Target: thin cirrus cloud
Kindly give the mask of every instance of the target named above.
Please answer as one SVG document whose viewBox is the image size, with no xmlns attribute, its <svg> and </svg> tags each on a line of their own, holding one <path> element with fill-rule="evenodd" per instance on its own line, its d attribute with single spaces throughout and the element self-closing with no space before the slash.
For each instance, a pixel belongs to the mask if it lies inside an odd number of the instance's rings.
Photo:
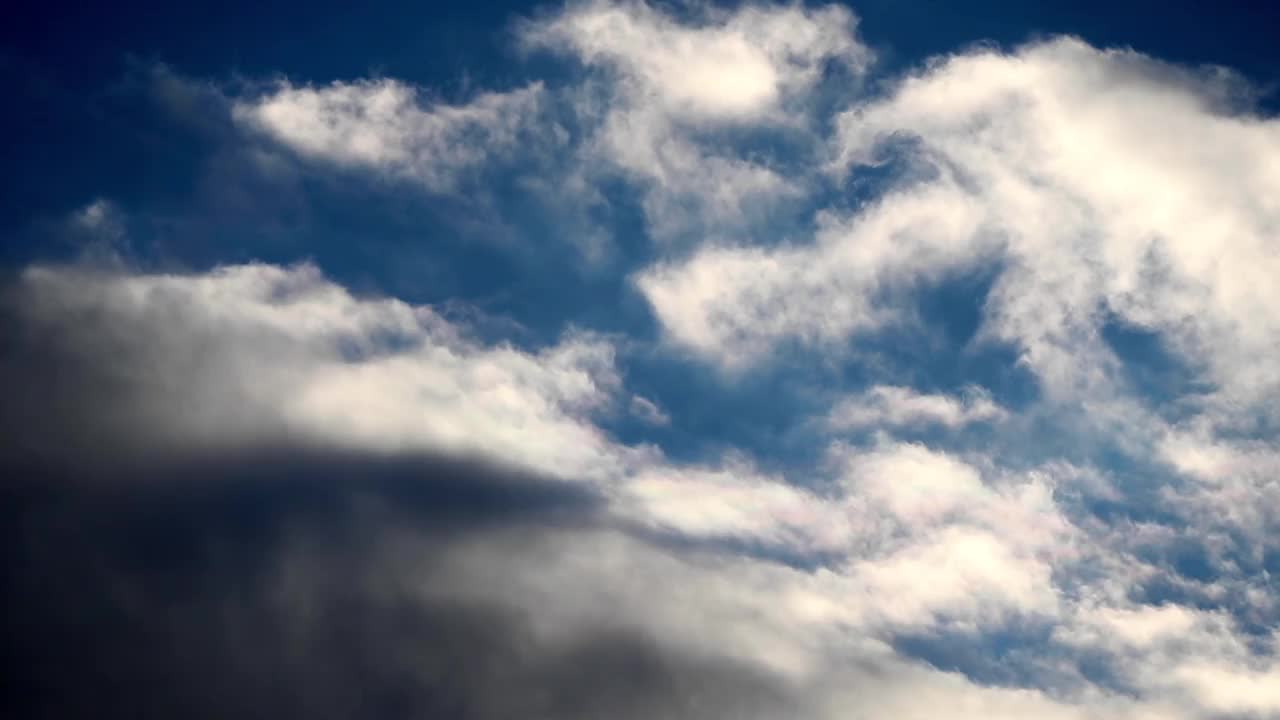
<svg viewBox="0 0 1280 720">
<path fill-rule="evenodd" d="M 420 182 L 433 191 L 453 190 L 462 176 L 484 165 L 494 154 L 513 149 L 531 116 L 538 111 L 542 90 L 538 84 L 504 93 L 483 93 L 464 104 L 424 103 L 415 87 L 390 79 L 334 83 L 322 87 L 295 86 L 286 81 L 260 97 L 235 102 L 232 116 L 242 125 L 259 130 L 308 158 L 350 167 L 370 169 Z"/>
<path fill-rule="evenodd" d="M 835 430 L 864 428 L 938 425 L 949 428 L 958 428 L 971 423 L 999 421 L 1007 416 L 1007 412 L 991 400 L 990 394 L 980 388 L 968 388 L 964 394 L 958 397 L 940 394 L 923 394 L 906 387 L 881 385 L 870 388 L 859 396 L 842 399 L 832 409 L 826 422 Z"/>
<path fill-rule="evenodd" d="M 1236 399 L 1276 386 L 1268 369 L 1248 360 L 1276 342 L 1267 275 L 1276 255 L 1268 249 L 1278 210 L 1274 198 L 1276 122 L 1232 109 L 1239 88 L 1229 77 L 1185 71 L 1130 52 L 1098 50 L 1066 38 L 1025 47 L 1010 56 L 987 51 L 955 56 L 905 79 L 884 98 L 856 104 L 839 117 L 832 167 L 843 175 L 880 162 L 879 149 L 888 138 L 914 137 L 919 160 L 932 167 L 852 216 L 832 217 L 811 242 L 771 250 L 708 248 L 690 258 L 642 271 L 637 282 L 673 339 L 723 364 L 741 363 L 789 337 L 821 345 L 893 322 L 901 309 L 877 303 L 877 291 L 884 286 L 929 283 L 948 271 L 999 262 L 1004 268 L 987 302 L 986 333 L 1018 343 L 1048 388 L 1066 391 L 1088 387 L 1105 354 L 1093 334 L 1104 309 L 1136 325 L 1168 334 L 1172 345 Z M 1214 138 L 1212 143 L 1186 144 L 1187 133 Z M 1097 356 L 1083 367 L 1071 360 L 1083 351 Z M 1098 167 L 1112 168 L 1099 180 Z"/>
<path fill-rule="evenodd" d="M 19 271 L 3 293 L 4 467 L 13 468 L 11 595 L 31 623 L 5 622 L 32 691 L 22 709 L 93 714 L 70 690 L 99 686 L 107 711 L 353 717 L 376 714 L 466 717 L 904 717 L 1206 720 L 1280 713 L 1274 586 L 1278 451 L 1273 435 L 1280 376 L 1266 359 L 1280 344 L 1274 230 L 1280 226 L 1280 129 L 1249 106 L 1251 88 L 1229 72 L 1191 69 L 1066 37 L 960 52 L 881 78 L 853 11 L 839 6 L 659 7 L 640 2 L 586 2 L 514 23 L 517 49 L 555 64 L 553 75 L 449 104 L 402 80 L 290 81 L 225 99 L 240 143 L 281 145 L 319 174 L 337 168 L 383 192 L 482 193 L 494 167 L 535 174 L 490 195 L 493 214 L 546 201 L 546 193 L 507 198 L 510 187 L 555 189 L 551 218 L 569 206 L 643 247 L 607 268 L 618 297 L 577 296 L 570 261 L 534 281 L 564 292 L 538 310 L 563 313 L 550 340 L 511 323 L 481 328 L 435 303 L 389 298 L 316 263 L 243 262 L 174 270 L 161 263 L 34 263 Z M 110 242 L 124 241 L 148 208 L 116 205 L 107 190 L 63 223 Z M 938 332 L 929 294 L 975 274 L 991 281 L 962 300 L 977 318 L 965 333 Z M 83 651 L 53 641 L 88 610 L 103 620 Z M 640 322 L 592 322 L 612 302 L 650 313 Z M 998 381 L 1017 371 L 1034 378 L 1035 391 L 1014 399 Z M 1168 365 L 1181 380 L 1145 387 L 1137 377 Z M 779 395 L 749 396 L 743 390 L 757 381 Z"/>
</svg>

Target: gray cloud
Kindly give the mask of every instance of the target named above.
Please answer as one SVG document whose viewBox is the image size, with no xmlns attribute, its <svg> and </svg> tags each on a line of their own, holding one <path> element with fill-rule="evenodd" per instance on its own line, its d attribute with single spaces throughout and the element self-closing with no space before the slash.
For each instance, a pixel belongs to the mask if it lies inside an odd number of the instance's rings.
<svg viewBox="0 0 1280 720">
<path fill-rule="evenodd" d="M 511 556 L 475 555 L 474 546 L 497 538 L 527 548 L 563 541 L 582 543 L 611 523 L 601 495 L 584 483 L 539 475 L 497 458 L 425 448 L 347 450 L 291 435 L 273 422 L 227 443 L 215 435 L 168 434 L 155 402 L 182 382 L 231 388 L 218 344 L 196 341 L 208 328 L 174 341 L 172 318 L 193 318 L 177 304 L 150 323 L 123 322 L 100 304 L 75 308 L 74 294 L 57 294 L 58 311 L 34 312 L 33 297 L 18 285 L 6 292 L 0 374 L 11 394 L 0 416 L 5 442 L 0 450 L 0 520 L 4 552 L 0 591 L 5 606 L 3 663 L 14 690 L 0 697 L 0 710 L 8 717 L 279 717 L 632 718 L 773 717 L 793 715 L 799 700 L 779 678 L 752 664 L 667 642 L 624 613 L 602 613 L 547 633 L 534 622 L 546 611 L 505 580 Z M 612 592 L 580 576 L 561 588 L 564 593 Z M 269 405 L 237 408 L 238 422 L 257 423 Z M 520 560 L 524 572 L 540 573 L 537 555 Z M 278 341 L 258 348 L 285 359 Z M 462 592 L 482 583 L 497 593 Z M 185 404 L 192 415 L 209 409 Z"/>
<path fill-rule="evenodd" d="M 533 538 L 567 522 L 590 522 L 592 500 L 558 485 L 541 485 L 485 467 L 423 458 L 383 458 L 282 448 L 271 456 L 202 458 L 132 469 L 133 483 L 104 486 L 85 468 L 72 477 L 9 466 L 4 494 L 4 666 L 18 693 L 3 699 L 8 717 L 378 717 L 535 718 L 764 717 L 784 715 L 790 701 L 783 687 L 756 669 L 667 647 L 627 625 L 584 625 L 554 642 L 536 636 L 521 611 L 508 603 L 450 596 L 450 588 L 464 581 L 449 558 L 456 544 L 500 522 L 504 532 Z"/>
<path fill-rule="evenodd" d="M 542 351 L 481 343 L 428 307 L 354 295 L 309 267 L 246 265 L 184 275 L 67 267 L 31 268 L 8 287 L 0 371 L 15 400 L 0 411 L 13 536 L 5 586 L 17 607 L 13 664 L 24 667 L 27 709 L 75 715 L 85 708 L 55 708 L 60 688 L 106 683 L 105 702 L 124 715 L 208 705 L 227 715 L 258 703 L 275 713 L 508 716 L 522 706 L 541 717 L 587 717 L 633 709 L 639 717 L 833 717 L 963 702 L 979 717 L 1133 717 L 1169 702 L 1155 669 L 1232 671 L 1251 656 L 1207 631 L 1232 627 L 1191 611 L 1189 627 L 1205 629 L 1190 661 L 1156 655 L 1134 682 L 1161 694 L 1135 699 L 1086 682 L 1077 696 L 1031 682 L 1072 673 L 1021 675 L 1027 686 L 990 686 L 991 666 L 955 664 L 926 639 L 959 631 L 984 637 L 1027 620 L 1055 627 L 1051 645 L 1070 669 L 1109 618 L 1129 601 L 1120 588 L 1090 585 L 1077 563 L 1110 563 L 1107 580 L 1137 582 L 1150 567 L 1110 542 L 1087 542 L 1053 497 L 1060 470 L 1028 473 L 887 439 L 874 449 L 832 445 L 829 486 L 810 491 L 730 456 L 717 465 L 678 465 L 653 448 L 627 446 L 600 430 L 592 415 L 627 395 L 606 344 L 575 334 Z M 160 676 L 162 688 L 128 684 L 136 676 Z M 1077 597 L 1101 592 L 1109 604 L 1099 608 Z M 362 697 L 388 704 L 369 711 Z"/>
</svg>

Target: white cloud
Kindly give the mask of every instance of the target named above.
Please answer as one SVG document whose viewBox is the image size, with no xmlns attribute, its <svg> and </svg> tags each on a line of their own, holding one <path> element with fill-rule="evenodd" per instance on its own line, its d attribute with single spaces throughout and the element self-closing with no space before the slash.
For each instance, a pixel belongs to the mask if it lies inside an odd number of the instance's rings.
<svg viewBox="0 0 1280 720">
<path fill-rule="evenodd" d="M 972 632 L 984 627 L 998 627 L 1007 616 L 1017 614 L 1057 615 L 1058 605 L 1051 564 L 1022 552 L 997 534 L 968 527 L 946 527 L 927 539 L 910 544 L 883 557 L 856 561 L 849 572 L 870 598 L 893 598 L 892 602 L 868 603 L 867 611 L 874 613 L 878 620 L 895 628 L 916 629 L 950 625 Z"/>
<path fill-rule="evenodd" d="M 484 456 L 551 475 L 585 479 L 616 475 L 622 455 L 588 419 L 592 412 L 608 402 L 617 384 L 610 345 L 585 335 L 569 335 L 561 343 L 538 352 L 477 344 L 431 309 L 394 300 L 357 298 L 310 266 L 244 265 L 225 267 L 200 275 L 98 273 L 71 269 L 31 268 L 22 275 L 23 311 L 30 322 L 67 332 L 85 354 L 100 355 L 100 372 L 127 384 L 120 406 L 101 409 L 104 415 L 116 414 L 120 433 L 175 447 L 245 446 L 291 438 L 375 451 L 435 451 Z M 96 327 L 74 329 L 79 312 L 98 317 Z"/>
<path fill-rule="evenodd" d="M 836 59 L 859 69 L 869 60 L 869 52 L 853 37 L 854 17 L 845 8 L 833 5 L 810 11 L 799 6 L 743 7 L 731 13 L 707 9 L 702 16 L 681 21 L 642 2 L 594 2 L 573 7 L 548 21 L 526 26 L 524 38 L 529 44 L 570 51 L 587 64 L 606 66 L 619 74 L 623 92 L 629 100 L 659 104 L 667 114 L 693 119 L 722 120 L 746 119 L 773 113 L 790 97 L 811 87 L 818 79 L 825 63 Z"/>
<path fill-rule="evenodd" d="M 1201 623 L 1201 619 L 1196 611 L 1177 605 L 1143 606 L 1131 608 L 1109 607 L 1092 608 L 1081 613 L 1080 623 L 1062 628 L 1058 631 L 1059 639 L 1088 646 L 1109 646 L 1119 649 L 1147 649 L 1157 644 L 1184 637 Z"/>
<path fill-rule="evenodd" d="M 1178 668 L 1176 679 L 1186 684 L 1205 709 L 1220 714 L 1244 714 L 1256 717 L 1270 717 L 1280 711 L 1280 667 L 1257 671 L 1241 668 L 1231 669 L 1212 664 L 1199 664 Z"/>
<path fill-rule="evenodd" d="M 630 401 L 630 413 L 638 419 L 647 424 L 655 426 L 668 426 L 671 421 L 670 415 L 650 399 L 635 394 Z"/>
<path fill-rule="evenodd" d="M 72 223 L 85 230 L 94 233 L 100 233 L 111 238 L 119 237 L 123 232 L 119 210 L 108 200 L 101 198 L 97 198 L 72 215 Z"/>
<path fill-rule="evenodd" d="M 971 423 L 997 421 L 1007 416 L 1007 412 L 991 400 L 989 393 L 977 387 L 970 388 L 960 397 L 938 394 L 922 394 L 906 387 L 877 385 L 867 390 L 859 396 L 844 398 L 833 407 L 827 418 L 828 427 L 838 430 L 872 428 L 880 426 L 896 427 L 938 425 L 955 429 Z"/>
<path fill-rule="evenodd" d="M 1156 445 L 1157 456 L 1181 474 L 1196 481 L 1189 487 L 1168 489 L 1165 496 L 1199 527 L 1220 529 L 1229 528 L 1249 539 L 1255 547 L 1249 549 L 1252 554 L 1261 554 L 1263 547 L 1274 547 L 1272 540 L 1280 529 L 1280 521 L 1272 509 L 1280 505 L 1280 447 L 1271 439 L 1246 440 L 1214 438 L 1210 429 L 1166 432 Z"/>
<path fill-rule="evenodd" d="M 1121 678 L 1147 696 L 1166 696 L 1198 709 L 1198 715 L 1216 717 L 1223 714 L 1248 717 L 1269 717 L 1280 710 L 1280 695 L 1274 691 L 1276 679 L 1280 679 L 1280 664 L 1270 657 L 1260 657 L 1251 652 L 1230 617 L 1222 612 L 1172 605 L 1128 607 L 1079 607 L 1070 622 L 1055 630 L 1055 638 L 1068 645 L 1076 645 L 1094 653 L 1106 653 L 1115 659 Z M 1275 649 L 1277 637 L 1265 643 Z"/>
<path fill-rule="evenodd" d="M 813 491 L 794 486 L 784 478 L 765 476 L 746 463 L 730 459 L 718 467 L 650 465 L 613 489 L 615 511 L 630 521 L 693 538 L 738 540 L 784 550 L 796 558 L 811 558 L 825 563 L 846 604 L 840 613 L 844 620 L 869 626 L 928 627 L 942 621 L 971 627 L 1000 622 L 1008 612 L 1054 614 L 1057 609 L 1052 573 L 1056 562 L 1074 560 L 1074 528 L 1058 509 L 1045 475 L 983 477 L 979 470 L 957 458 L 915 444 L 897 444 L 866 451 L 837 446 L 832 450 L 838 474 Z"/>
<path fill-rule="evenodd" d="M 795 716 L 810 718 L 881 717 L 936 717 L 939 708 L 947 708 L 947 717 L 1016 720 L 1024 718 L 1176 720 L 1198 717 L 1192 707 L 1156 697 L 1135 698 L 1096 688 L 1075 692 L 986 685 L 899 655 L 858 620 L 858 613 L 867 604 L 892 610 L 898 598 L 859 592 L 847 580 L 831 570 L 806 571 L 751 559 L 654 546 L 616 532 L 562 532 L 533 543 L 518 535 L 477 537 L 449 558 L 460 581 L 449 589 L 451 597 L 501 598 L 531 613 L 541 643 L 571 636 L 582 628 L 624 623 L 639 628 L 659 642 L 694 653 L 730 658 L 782 678 L 802 701 Z M 934 568 L 915 568 L 932 577 Z"/>
<path fill-rule="evenodd" d="M 1008 266 L 993 294 L 989 330 L 1025 346 L 1030 362 L 1054 386 L 1081 373 L 1068 359 L 1098 341 L 1090 336 L 1104 308 L 1136 326 L 1164 333 L 1173 348 L 1236 397 L 1246 387 L 1274 387 L 1278 379 L 1251 359 L 1280 338 L 1280 314 L 1263 275 L 1277 270 L 1275 254 L 1267 249 L 1280 215 L 1280 204 L 1273 200 L 1280 176 L 1268 158 L 1280 153 L 1280 124 L 1224 108 L 1233 87 L 1218 75 L 1196 75 L 1129 52 L 1096 50 L 1076 40 L 1064 39 L 1025 48 L 1014 57 L 985 53 L 957 57 L 904 82 L 889 99 L 852 110 L 841 121 L 840 152 L 847 162 L 869 157 L 877 142 L 893 133 L 912 133 L 927 153 L 965 173 L 972 203 L 983 209 L 993 232 L 1001 237 Z"/>
<path fill-rule="evenodd" d="M 1265 412 L 1256 393 L 1280 389 L 1280 376 L 1270 364 L 1255 361 L 1280 343 L 1280 304 L 1268 279 L 1280 270 L 1271 242 L 1280 221 L 1280 172 L 1270 159 L 1280 154 L 1280 123 L 1228 109 L 1234 86 L 1220 75 L 1184 71 L 1129 52 L 1096 50 L 1076 40 L 1062 39 L 1023 47 L 1013 55 L 982 51 L 950 57 L 906 78 L 881 99 L 857 104 L 840 118 L 836 166 L 858 172 L 863 164 L 881 162 L 886 143 L 897 143 L 897 153 L 929 167 L 845 219 L 825 217 L 813 241 L 768 251 L 708 248 L 683 261 L 658 265 L 638 275 L 639 284 L 672 339 L 723 365 L 756 361 L 779 341 L 792 337 L 811 344 L 837 341 L 901 318 L 901 290 L 936 281 L 949 270 L 994 265 L 1001 269 L 988 304 L 984 333 L 1016 343 L 1049 392 L 1063 398 L 1114 386 L 1116 364 L 1097 330 L 1108 313 L 1132 325 L 1159 333 L 1171 350 L 1218 385 L 1221 403 L 1243 403 Z"/>
<path fill-rule="evenodd" d="M 1268 359 L 1280 345 L 1280 296 L 1268 278 L 1280 272 L 1274 241 L 1280 222 L 1280 122 L 1238 110 L 1240 82 L 1219 72 L 1182 70 L 1128 51 L 1101 51 L 1069 38 L 1028 45 L 1009 55 L 983 49 L 932 62 L 873 100 L 858 102 L 839 119 L 833 169 L 856 177 L 872 164 L 900 161 L 905 172 L 876 200 L 842 214 L 820 214 L 813 240 L 765 249 L 706 244 L 687 258 L 660 261 L 635 276 L 670 341 L 726 369 L 764 363 L 779 344 L 795 341 L 820 353 L 843 353 L 849 338 L 916 319 L 910 302 L 915 292 L 959 271 L 990 270 L 994 278 L 977 341 L 1007 341 L 1020 350 L 1019 363 L 1035 373 L 1042 398 L 1008 433 L 1023 432 L 1029 423 L 1050 423 L 1074 447 L 1118 449 L 1139 465 L 1167 462 L 1177 473 L 1153 469 L 1143 481 L 1158 484 L 1159 507 L 1189 525 L 1184 542 L 1202 546 L 1215 579 L 1198 583 L 1132 560 L 1129 539 L 1109 536 L 1086 554 L 1119 574 L 1070 591 L 1114 593 L 1132 567 L 1143 568 L 1144 582 L 1163 582 L 1232 607 L 1253 622 L 1272 622 L 1275 611 L 1257 577 L 1278 526 L 1267 510 L 1280 500 L 1274 437 L 1280 374 Z M 1112 321 L 1151 333 L 1195 388 L 1150 398 L 1131 385 L 1124 345 L 1112 346 L 1102 330 Z M 880 397 L 874 393 L 838 406 L 832 421 L 867 427 L 933 422 L 963 424 L 964 412 L 944 401 Z M 1043 578 L 1085 570 L 1076 560 L 973 551 L 1018 577 Z M 899 558 L 905 579 L 890 586 L 911 597 L 910 569 L 948 561 L 924 544 Z M 1014 606 L 1050 612 L 1048 597 L 1010 584 Z M 1010 437 L 1001 445 L 1025 460 L 1041 450 Z M 950 497 L 925 491 L 917 511 L 927 514 Z M 947 581 L 961 585 L 996 575 L 955 573 Z M 1113 482 L 1112 502 L 1133 501 L 1123 486 Z M 927 615 L 927 595 L 904 618 Z M 1222 667 L 1249 667 L 1246 652 Z M 1166 536 L 1145 552 L 1175 542 Z M 1169 425 L 1165 408 L 1181 418 Z"/>
<path fill-rule="evenodd" d="M 641 523 L 696 538 L 737 539 L 783 547 L 804 554 L 845 551 L 852 536 L 849 521 L 838 502 L 833 502 L 791 485 L 779 478 L 764 477 L 747 465 L 731 463 L 722 468 L 653 468 L 636 476 L 619 489 L 618 507 L 625 516 Z"/>
<path fill-rule="evenodd" d="M 644 205 L 651 235 L 661 238 L 747 227 L 771 206 L 802 194 L 795 178 L 785 177 L 768 160 L 747 159 L 734 151 L 721 132 L 725 129 L 803 127 L 809 95 L 829 63 L 840 63 L 859 73 L 871 55 L 854 35 L 855 18 L 845 8 L 745 7 L 731 12 L 697 7 L 681 18 L 640 2 L 593 2 L 570 7 L 560 14 L 524 26 L 522 36 L 527 45 L 571 55 L 600 74 L 581 88 L 575 102 L 580 116 L 596 124 L 582 159 L 585 164 L 611 166 L 645 186 Z"/>
<path fill-rule="evenodd" d="M 362 167 L 416 180 L 437 191 L 451 191 L 461 175 L 483 164 L 495 154 L 511 151 L 537 111 L 544 91 L 539 83 L 506 93 L 482 93 L 463 105 L 424 102 L 416 88 L 391 79 L 337 82 L 321 87 L 295 86 L 286 81 L 270 93 L 258 98 L 237 101 L 233 109 L 234 117 L 243 125 L 258 129 L 306 157 L 351 167 Z"/>
<path fill-rule="evenodd" d="M 795 558 L 819 560 L 823 567 L 821 589 L 807 601 L 808 612 L 876 632 L 949 626 L 973 630 L 1001 623 L 1017 614 L 1035 614 L 1051 617 L 1059 612 L 1054 568 L 1076 559 L 1076 530 L 1055 505 L 1048 479 L 1041 474 L 984 477 L 978 469 L 952 456 L 912 444 L 896 444 L 865 451 L 834 447 L 838 474 L 825 489 L 805 490 L 732 460 L 718 468 L 651 466 L 614 488 L 614 510 L 632 522 L 697 539 L 738 540 L 783 550 Z"/>
<path fill-rule="evenodd" d="M 1055 566 L 1074 559 L 1075 529 L 1056 506 L 1048 479 L 1039 473 L 1022 476 L 983 475 L 978 468 L 955 457 L 914 444 L 888 444 L 870 451 L 837 450 L 836 456 L 844 466 L 842 480 L 853 525 L 859 529 L 859 554 L 851 560 L 849 574 L 873 598 L 892 598 L 892 602 L 875 602 L 869 610 L 893 625 L 926 626 L 942 621 L 968 626 L 997 622 L 1007 613 L 1057 614 L 1057 588 L 1052 577 Z"/>
<path fill-rule="evenodd" d="M 776 249 L 708 247 L 681 261 L 660 263 L 639 273 L 635 280 L 671 339 L 710 360 L 731 368 L 757 363 L 779 342 L 790 337 L 821 347 L 836 345 L 851 333 L 874 329 L 903 316 L 901 307 L 875 302 L 876 293 L 896 282 L 905 290 L 909 284 L 939 276 L 944 270 L 977 262 L 984 256 L 968 242 L 983 224 L 983 211 L 952 182 L 894 193 L 850 219 L 820 216 L 817 237 L 812 245 L 785 245 Z"/>
<path fill-rule="evenodd" d="M 1200 433 L 1169 433 L 1159 445 L 1159 454 L 1181 472 L 1208 483 L 1219 483 L 1235 479 L 1258 480 L 1280 477 L 1280 452 L 1263 441 L 1215 441 L 1205 437 Z"/>
</svg>

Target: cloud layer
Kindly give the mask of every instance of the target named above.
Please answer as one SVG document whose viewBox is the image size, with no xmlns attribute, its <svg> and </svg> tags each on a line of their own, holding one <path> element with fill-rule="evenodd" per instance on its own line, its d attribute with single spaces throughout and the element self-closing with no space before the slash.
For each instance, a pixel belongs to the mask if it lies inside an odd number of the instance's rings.
<svg viewBox="0 0 1280 720">
<path fill-rule="evenodd" d="M 168 220 L 158 208 L 113 203 L 108 189 L 53 225 L 97 244 L 79 262 L 32 262 L 6 278 L 0 311 L 0 417 L 7 667 L 16 667 L 19 689 L 3 700 L 14 716 L 614 717 L 1263 719 L 1280 713 L 1277 505 L 1280 306 L 1271 278 L 1280 274 L 1280 122 L 1255 109 L 1255 90 L 1241 77 L 1057 36 L 1006 50 L 978 46 L 884 77 L 844 6 L 657 7 L 640 2 L 586 2 L 551 9 L 511 24 L 514 63 L 552 71 L 447 103 L 426 88 L 390 77 L 204 87 L 200 96 L 260 179 L 337 176 L 371 196 L 426 197 L 493 216 L 446 221 L 416 244 L 465 248 L 435 276 L 519 275 L 488 295 L 391 297 L 367 277 L 267 248 L 256 262 L 229 251 L 210 265 L 112 250 Z M 511 228 L 525 265 L 465 265 L 466 229 L 482 222 Z"/>
</svg>

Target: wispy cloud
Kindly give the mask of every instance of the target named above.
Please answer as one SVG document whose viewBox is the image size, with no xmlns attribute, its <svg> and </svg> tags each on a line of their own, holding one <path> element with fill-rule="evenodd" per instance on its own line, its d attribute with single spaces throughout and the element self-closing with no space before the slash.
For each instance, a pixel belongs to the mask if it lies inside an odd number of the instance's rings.
<svg viewBox="0 0 1280 720">
<path fill-rule="evenodd" d="M 351 82 L 335 82 L 323 87 L 297 86 L 283 80 L 276 89 L 259 97 L 236 101 L 232 112 L 237 122 L 259 130 L 313 160 L 367 169 L 420 181 L 434 191 L 452 190 L 461 175 L 516 147 L 522 129 L 527 129 L 538 110 L 542 89 L 538 84 L 504 93 L 483 93 L 464 104 L 455 105 L 423 100 L 418 89 L 390 78 Z"/>
<path fill-rule="evenodd" d="M 600 76 L 574 102 L 578 115 L 592 123 L 585 153 L 644 183 L 649 231 L 658 238 L 678 238 L 687 234 L 745 227 L 763 209 L 797 197 L 801 178 L 783 176 L 773 164 L 736 153 L 726 131 L 765 127 L 782 128 L 807 126 L 809 95 L 829 64 L 840 63 L 855 73 L 863 70 L 872 54 L 855 36 L 855 17 L 844 8 L 746 7 L 731 11 L 693 8 L 681 18 L 641 3 L 596 3 L 570 6 L 563 12 L 521 27 L 525 45 L 575 57 Z"/>
<path fill-rule="evenodd" d="M 971 423 L 999 421 L 1009 414 L 992 401 L 989 393 L 979 388 L 969 388 L 963 395 L 923 394 L 906 387 L 880 385 L 870 388 L 859 396 L 844 398 L 833 407 L 827 419 L 828 426 L 838 430 L 868 428 L 937 425 L 950 428 L 958 428 Z"/>
</svg>

